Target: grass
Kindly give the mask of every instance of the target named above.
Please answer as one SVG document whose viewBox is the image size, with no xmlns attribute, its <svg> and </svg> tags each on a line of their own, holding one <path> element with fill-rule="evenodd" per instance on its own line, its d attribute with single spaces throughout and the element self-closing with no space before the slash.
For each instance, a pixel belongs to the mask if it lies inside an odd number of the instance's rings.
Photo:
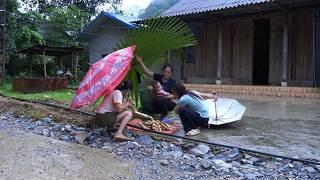
<svg viewBox="0 0 320 180">
<path fill-rule="evenodd" d="M 28 94 L 24 94 L 13 90 L 12 87 L 11 83 L 7 83 L 2 87 L 0 89 L 0 93 L 10 97 L 20 98 L 29 100 L 48 101 L 57 101 L 63 103 L 71 103 L 71 101 L 76 91 L 68 89 L 56 91 L 49 91 L 40 93 Z"/>
</svg>

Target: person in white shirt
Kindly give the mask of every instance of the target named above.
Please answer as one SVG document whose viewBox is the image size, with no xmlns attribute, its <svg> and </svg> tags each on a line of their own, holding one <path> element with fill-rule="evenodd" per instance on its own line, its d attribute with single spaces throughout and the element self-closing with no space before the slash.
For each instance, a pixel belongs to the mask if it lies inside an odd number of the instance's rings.
<svg viewBox="0 0 320 180">
<path fill-rule="evenodd" d="M 123 97 L 127 97 L 129 95 L 131 88 L 132 90 L 132 85 L 131 81 L 125 80 L 117 87 L 114 91 L 104 98 L 101 104 L 97 109 L 96 111 L 97 115 L 97 119 L 99 119 L 100 123 L 100 125 L 107 126 L 108 129 L 113 127 L 118 124 L 120 124 L 114 137 L 115 142 L 116 141 L 128 141 L 133 140 L 133 139 L 123 134 L 123 131 L 127 124 L 132 118 L 133 114 L 132 113 L 128 108 L 132 105 L 133 101 L 129 99 L 127 102 L 123 102 Z"/>
</svg>

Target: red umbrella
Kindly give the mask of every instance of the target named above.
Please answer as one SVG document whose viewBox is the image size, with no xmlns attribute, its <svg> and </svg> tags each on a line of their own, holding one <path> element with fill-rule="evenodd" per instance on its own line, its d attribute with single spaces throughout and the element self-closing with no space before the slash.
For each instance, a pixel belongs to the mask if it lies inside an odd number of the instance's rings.
<svg viewBox="0 0 320 180">
<path fill-rule="evenodd" d="M 119 50 L 105 57 L 94 64 L 91 67 L 82 81 L 72 101 L 71 108 L 75 109 L 95 102 L 102 96 L 108 95 L 110 93 L 117 87 L 127 74 L 131 67 L 131 62 L 134 57 L 133 53 L 135 49 L 135 45 L 127 48 Z"/>
</svg>

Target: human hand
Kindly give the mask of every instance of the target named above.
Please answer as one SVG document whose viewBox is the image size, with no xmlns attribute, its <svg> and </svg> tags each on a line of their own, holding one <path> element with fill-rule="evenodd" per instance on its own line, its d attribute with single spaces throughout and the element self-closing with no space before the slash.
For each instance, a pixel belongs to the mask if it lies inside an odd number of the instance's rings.
<svg viewBox="0 0 320 180">
<path fill-rule="evenodd" d="M 142 62 L 142 57 L 138 55 L 135 56 L 137 61 L 140 63 Z"/>
<path fill-rule="evenodd" d="M 214 91 L 213 90 L 212 95 L 213 93 L 212 98 L 214 102 L 217 101 L 218 97 L 216 95 L 216 91 Z"/>
</svg>

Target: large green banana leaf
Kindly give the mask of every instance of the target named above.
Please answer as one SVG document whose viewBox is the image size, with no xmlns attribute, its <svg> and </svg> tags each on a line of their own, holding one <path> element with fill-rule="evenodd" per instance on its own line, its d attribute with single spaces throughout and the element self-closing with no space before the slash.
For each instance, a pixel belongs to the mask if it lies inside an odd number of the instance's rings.
<svg viewBox="0 0 320 180">
<path fill-rule="evenodd" d="M 132 45 L 136 45 L 135 54 L 143 57 L 143 61 L 148 67 L 165 62 L 166 58 L 164 56 L 168 51 L 173 50 L 178 50 L 185 47 L 191 46 L 196 44 L 197 42 L 192 32 L 186 23 L 176 17 L 171 17 L 169 18 L 155 18 L 146 20 L 141 23 L 136 24 L 135 28 L 129 29 L 127 33 L 117 44 L 115 50 L 116 50 L 128 47 Z M 143 73 L 141 69 L 137 64 L 136 61 L 133 61 L 133 67 L 130 71 L 127 78 L 133 82 L 134 87 L 133 92 L 133 96 L 136 102 L 136 105 L 139 106 L 140 97 L 139 94 L 139 87 L 138 80 L 136 72 Z"/>
</svg>

